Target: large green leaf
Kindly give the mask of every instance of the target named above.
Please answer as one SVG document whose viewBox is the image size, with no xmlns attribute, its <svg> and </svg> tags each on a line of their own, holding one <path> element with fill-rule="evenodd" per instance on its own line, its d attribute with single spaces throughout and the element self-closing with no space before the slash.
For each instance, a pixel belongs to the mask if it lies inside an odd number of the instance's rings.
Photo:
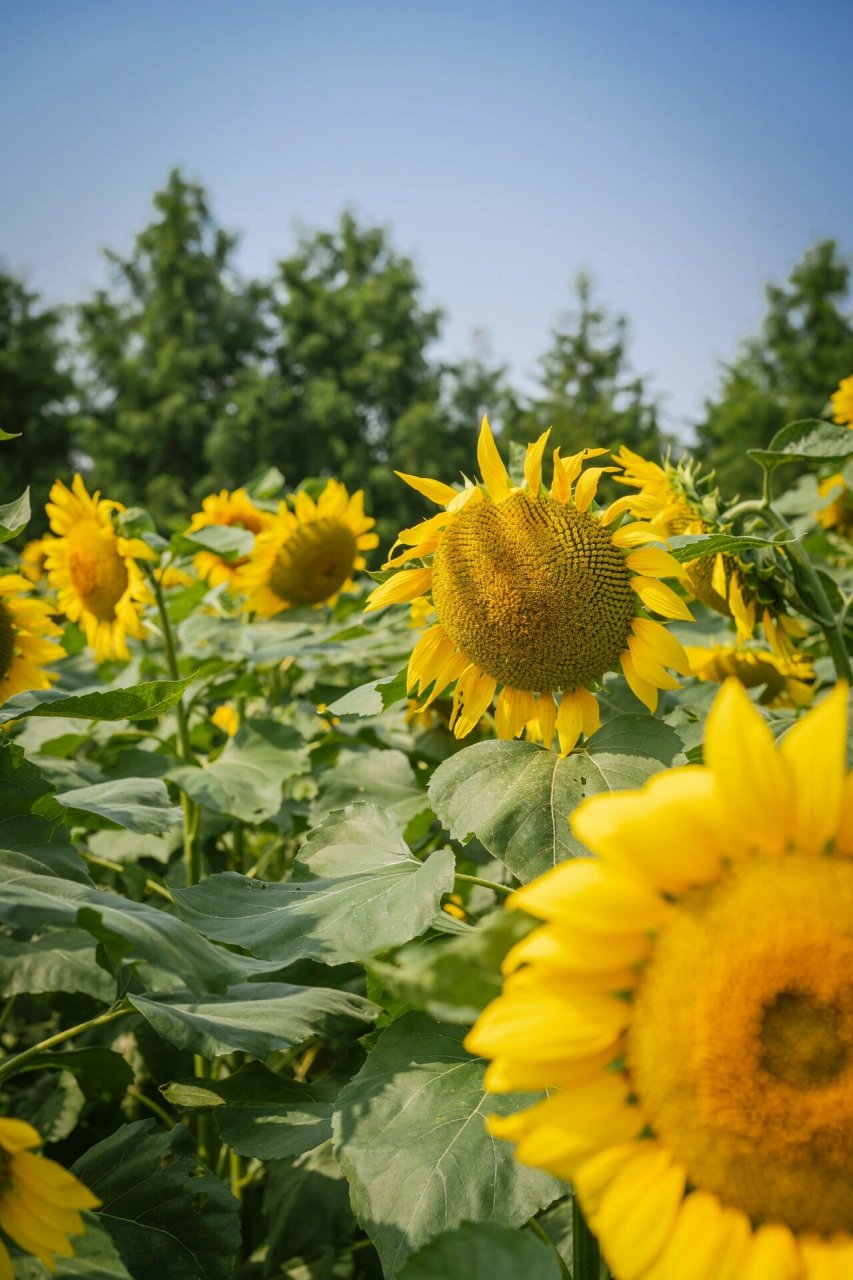
<svg viewBox="0 0 853 1280">
<path fill-rule="evenodd" d="M 330 1142 L 325 1142 L 292 1161 L 275 1161 L 269 1166 L 264 1195 L 264 1214 L 268 1224 L 269 1252 L 266 1260 L 268 1276 L 282 1274 L 284 1263 L 298 1255 L 315 1255 L 319 1250 L 341 1245 L 357 1232 L 350 1206 L 347 1183 L 332 1153 Z M 309 1268 L 283 1272 L 294 1280 L 333 1279 L 335 1273 L 330 1266 L 316 1272 Z M 330 1262 L 334 1260 L 333 1247 Z"/>
<path fill-rule="evenodd" d="M 233 985 L 222 994 L 194 995 L 191 991 L 178 990 L 147 995 L 130 994 L 128 998 L 160 1036 L 179 1047 L 206 1057 L 215 1057 L 235 1051 L 243 1051 L 262 1058 L 277 1050 L 291 1048 L 315 1034 L 324 1034 L 338 1021 L 368 1021 L 376 1017 L 379 1009 L 363 998 L 340 990 L 259 982 Z"/>
<path fill-rule="evenodd" d="M 21 533 L 28 523 L 31 517 L 30 494 L 28 487 L 19 498 L 10 503 L 0 505 L 0 544 L 8 541 Z"/>
<path fill-rule="evenodd" d="M 24 942 L 0 937 L 0 992 L 6 997 L 19 994 L 32 995 L 52 992 L 83 993 L 103 1003 L 111 1002 L 115 994 L 115 981 L 95 962 L 96 942 L 80 929 L 47 930 L 39 939 Z"/>
<path fill-rule="evenodd" d="M 673 555 L 681 563 L 689 563 L 697 559 L 719 554 L 734 555 L 749 550 L 774 549 L 784 545 L 784 541 L 768 539 L 753 535 L 709 534 L 711 535 L 681 535 L 668 541 Z"/>
<path fill-rule="evenodd" d="M 518 741 L 485 741 L 467 748 L 442 763 L 432 776 L 429 789 L 433 809 L 454 839 L 465 841 L 473 834 L 524 883 L 564 860 L 587 852 L 571 834 L 567 818 L 584 797 L 604 791 L 639 787 L 650 775 L 673 763 L 682 746 L 679 736 L 669 725 L 644 715 L 619 715 L 610 720 L 590 740 L 585 750 L 576 750 L 565 758 L 534 744 Z"/>
<path fill-rule="evenodd" d="M 363 717 L 377 716 L 390 706 L 406 698 L 407 692 L 407 670 L 404 668 L 392 677 L 383 677 L 366 683 L 350 691 L 329 705 L 328 711 L 337 716 L 353 715 Z"/>
<path fill-rule="evenodd" d="M 796 460 L 818 463 L 836 462 L 853 455 L 853 433 L 845 426 L 816 419 L 793 422 L 780 429 L 771 440 L 767 449 L 752 449 L 747 451 L 749 456 L 767 470 L 772 470 L 786 462 Z"/>
<path fill-rule="evenodd" d="M 550 1176 L 517 1163 L 510 1143 L 496 1142 L 486 1131 L 484 1116 L 490 1112 L 509 1114 L 532 1100 L 510 1095 L 486 1095 L 481 1085 L 485 1063 L 467 1054 L 462 1046 L 463 1030 L 433 1022 L 420 1014 L 407 1014 L 383 1032 L 361 1070 L 339 1096 L 333 1123 L 336 1154 L 349 1181 L 353 1210 L 377 1248 L 387 1278 L 396 1276 L 409 1254 L 431 1239 L 466 1220 L 518 1227 L 564 1192 L 560 1184 Z"/>
<path fill-rule="evenodd" d="M 213 945 L 182 921 L 166 911 L 110 893 L 62 879 L 33 873 L 0 859 L 0 921 L 13 927 L 41 930 L 50 925 L 61 927 L 80 926 L 100 941 L 109 942 L 128 959 L 147 960 L 158 968 L 180 976 L 193 991 L 220 990 L 274 966 L 226 951 Z"/>
<path fill-rule="evenodd" d="M 0 743 L 0 848 L 23 854 L 57 875 L 89 883 L 90 879 L 84 865 L 71 842 L 63 808 L 56 800 L 52 787 L 35 764 L 26 759 L 20 747 L 12 742 Z"/>
<path fill-rule="evenodd" d="M 96 1214 L 83 1214 L 85 1222 L 85 1234 L 73 1238 L 74 1256 L 70 1258 L 55 1258 L 55 1269 L 50 1271 L 34 1257 L 20 1257 L 15 1260 L 15 1280 L 131 1280 L 130 1272 L 126 1269 L 113 1244 L 110 1234 L 98 1224 Z"/>
<path fill-rule="evenodd" d="M 488 1223 L 463 1223 L 460 1227 L 442 1234 L 410 1256 L 399 1274 L 401 1280 L 447 1280 L 461 1278 L 472 1280 L 560 1280 L 562 1273 L 557 1253 L 534 1235 Z"/>
<path fill-rule="evenodd" d="M 202 548 L 222 557 L 240 557 L 248 555 L 251 551 L 254 543 L 254 533 L 239 526 L 211 525 L 180 535 L 172 541 L 180 543 L 178 550 Z"/>
<path fill-rule="evenodd" d="M 29 716 L 54 717 L 65 717 L 113 721 L 154 719 L 174 707 L 186 689 L 196 678 L 194 674 L 181 680 L 175 681 L 160 680 L 122 688 L 99 690 L 70 695 L 56 690 L 41 690 L 22 693 L 4 703 L 0 710 L 0 725 Z"/>
<path fill-rule="evenodd" d="M 323 1082 L 306 1084 L 277 1075 L 258 1062 L 250 1062 L 231 1075 L 218 1080 L 175 1082 L 163 1088 L 164 1097 L 174 1106 L 186 1110 L 212 1109 L 221 1138 L 239 1154 L 265 1160 L 275 1160 L 293 1156 L 312 1149 L 330 1137 L 332 1112 L 338 1088 Z"/>
<path fill-rule="evenodd" d="M 404 825 L 416 816 L 429 808 L 429 800 L 406 756 L 400 751 L 384 749 L 373 749 L 365 751 L 342 750 L 334 767 L 318 777 L 319 793 L 312 807 L 311 819 L 314 824 L 327 814 L 355 801 L 363 801 L 374 805 L 383 810 L 396 814 Z"/>
<path fill-rule="evenodd" d="M 334 814 L 314 832 L 297 859 L 295 871 L 304 877 L 283 883 L 265 882 L 232 873 L 212 876 L 192 888 L 174 891 L 182 916 L 205 936 L 242 947 L 257 956 L 284 964 L 308 957 L 330 964 L 363 960 L 425 932 L 440 909 L 441 896 L 453 888 L 454 858 L 449 850 L 436 851 L 423 863 L 411 856 L 393 816 L 366 805 L 355 805 L 341 814 Z"/>
<path fill-rule="evenodd" d="M 89 1100 L 98 1101 L 113 1097 L 121 1097 L 134 1079 L 134 1070 L 121 1054 L 100 1046 L 93 1046 L 57 1051 L 44 1051 L 27 1060 L 18 1070 L 18 1074 L 34 1071 L 56 1070 L 69 1072 L 79 1080 L 83 1093 Z"/>
<path fill-rule="evenodd" d="M 282 804 L 282 786 L 287 779 L 307 772 L 310 767 L 310 758 L 303 740 L 295 729 L 270 720 L 253 720 L 243 724 L 235 738 L 230 741 L 216 761 L 206 768 L 184 766 L 173 770 L 167 775 L 195 801 L 212 812 L 251 823 L 263 822 L 277 813 Z"/>
<path fill-rule="evenodd" d="M 157 834 L 170 830 L 181 822 L 181 809 L 171 804 L 164 782 L 154 778 L 119 778 L 59 793 L 55 798 L 69 809 L 82 811 L 106 819 L 134 832 L 142 834 Z"/>
<path fill-rule="evenodd" d="M 75 1164 L 72 1171 L 103 1201 L 98 1220 L 108 1230 L 125 1266 L 136 1280 L 231 1280 L 240 1237 L 238 1204 L 217 1176 L 199 1167 L 189 1130 L 180 1125 L 167 1132 L 159 1131 L 153 1119 L 126 1125 L 88 1150 Z"/>
</svg>

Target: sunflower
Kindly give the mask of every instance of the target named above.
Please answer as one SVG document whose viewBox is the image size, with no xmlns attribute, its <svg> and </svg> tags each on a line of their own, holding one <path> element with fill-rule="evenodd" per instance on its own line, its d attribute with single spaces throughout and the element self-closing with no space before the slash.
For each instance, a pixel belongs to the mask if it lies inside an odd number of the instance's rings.
<svg viewBox="0 0 853 1280">
<path fill-rule="evenodd" d="M 593 513 L 591 506 L 604 466 L 582 471 L 585 460 L 607 451 L 589 448 L 566 460 L 555 450 L 551 490 L 542 489 L 542 461 L 549 431 L 527 448 L 524 486 L 512 486 L 485 417 L 477 446 L 483 485 L 467 483 L 461 492 L 439 481 L 397 473 L 405 482 L 442 508 L 438 515 L 398 535 L 404 549 L 384 566 L 395 570 L 414 558 L 431 563 L 398 571 L 369 596 L 368 610 L 429 595 L 438 619 L 415 644 L 408 667 L 408 688 L 423 694 L 432 686 L 426 706 L 456 680 L 451 727 L 459 739 L 475 728 L 500 686 L 495 712 L 495 728 L 501 738 L 514 738 L 528 725 L 550 747 L 556 727 L 562 754 L 569 753 L 582 733 L 590 736 L 599 726 L 599 707 L 590 687 L 619 664 L 633 692 L 653 712 L 659 690 L 679 687 L 664 666 L 686 673 L 690 670 L 681 644 L 657 622 L 640 615 L 641 603 L 664 618 L 692 618 L 683 600 L 657 578 L 681 574 L 680 566 L 665 550 L 644 544 L 662 541 L 659 532 L 639 522 L 612 531 L 609 526 L 617 512 Z"/>
<path fill-rule="evenodd" d="M 190 534 L 202 528 L 212 526 L 237 526 L 257 535 L 270 527 L 274 519 L 272 514 L 259 508 L 253 503 L 244 489 L 240 488 L 231 492 L 226 489 L 205 498 L 202 503 L 202 510 L 193 515 L 188 530 Z M 213 586 L 225 583 L 232 592 L 236 588 L 241 568 L 247 563 L 249 557 L 240 557 L 230 561 L 210 551 L 202 551 L 194 556 L 194 563 L 199 575 Z"/>
<path fill-rule="evenodd" d="M 831 397 L 834 419 L 836 423 L 853 427 L 853 375 L 841 381 L 837 390 Z"/>
<path fill-rule="evenodd" d="M 225 703 L 219 706 L 214 710 L 211 716 L 212 723 L 229 737 L 236 736 L 240 723 L 240 715 L 234 705 Z"/>
<path fill-rule="evenodd" d="M 622 1280 L 839 1280 L 853 1275 L 853 773 L 844 773 L 848 690 L 841 684 L 785 734 L 780 746 L 739 682 L 730 679 L 718 694 L 707 723 L 704 767 L 687 766 L 656 775 L 640 790 L 592 797 L 572 817 L 573 832 L 599 857 L 566 862 L 514 894 L 510 904 L 546 921 L 507 955 L 505 991 L 483 1013 L 465 1043 L 471 1052 L 492 1058 L 485 1084 L 492 1091 L 553 1088 L 559 1091 L 520 1114 L 489 1119 L 492 1133 L 516 1141 L 518 1159 L 571 1180 L 614 1273 Z"/>
<path fill-rule="evenodd" d="M 324 603 L 333 604 L 341 591 L 351 586 L 354 572 L 366 566 L 362 552 L 378 545 L 378 538 L 371 530 L 376 521 L 364 515 L 364 494 L 360 490 L 351 495 L 341 482 L 330 478 L 316 502 L 304 490 L 297 491 L 292 498 L 292 510 L 283 500 L 270 527 L 257 536 L 252 553 L 240 574 L 239 587 L 249 595 L 245 608 L 268 618 L 285 609 L 298 605 L 317 606 Z"/>
<path fill-rule="evenodd" d="M 691 673 L 701 681 L 721 683 L 729 677 L 735 677 L 747 688 L 765 687 L 760 700 L 764 705 L 794 707 L 806 705 L 812 700 L 815 672 L 810 661 L 802 656 L 790 658 L 780 657 L 769 650 L 751 649 L 730 645 L 716 645 L 709 647 L 687 645 L 685 649 L 690 663 Z"/>
<path fill-rule="evenodd" d="M 735 556 L 718 554 L 697 559 L 686 564 L 687 585 L 695 597 L 712 610 L 734 620 L 739 642 L 752 638 L 759 621 L 774 653 L 783 658 L 795 656 L 793 640 L 805 634 L 802 625 L 787 613 L 775 587 L 773 574 L 760 572 L 758 565 Z M 681 535 L 701 535 L 719 531 L 714 497 L 703 492 L 711 478 L 702 477 L 689 459 L 674 465 L 666 458 L 662 465 L 644 459 L 624 446 L 613 457 L 623 470 L 613 478 L 619 483 L 637 489 L 637 493 L 618 500 L 617 507 L 647 521 L 666 538 Z"/>
<path fill-rule="evenodd" d="M 3 1233 L 23 1251 L 35 1256 L 52 1272 L 55 1268 L 55 1257 L 71 1257 L 75 1253 L 69 1237 L 82 1234 L 85 1228 L 80 1210 L 96 1208 L 101 1202 L 75 1177 L 54 1161 L 32 1154 L 31 1149 L 41 1145 L 41 1137 L 32 1126 L 20 1119 L 0 1118 L 0 1227 Z M 14 1271 L 8 1250 L 0 1239 L 0 1280 L 14 1280 Z"/>
<path fill-rule="evenodd" d="M 154 558 L 151 550 L 142 540 L 118 536 L 112 522 L 112 513 L 126 510 L 121 503 L 100 498 L 99 491 L 90 496 L 79 474 L 74 477 L 71 490 L 58 480 L 52 487 L 46 508 L 55 537 L 51 539 L 46 558 L 49 584 L 57 593 L 59 607 L 71 621 L 80 623 L 98 661 L 114 658 L 129 659 L 126 636 L 141 638 L 145 633 L 140 615 L 142 606 L 152 600 L 136 560 Z"/>
<path fill-rule="evenodd" d="M 820 497 L 829 499 L 826 505 L 816 514 L 816 518 L 821 527 L 849 537 L 853 537 L 853 495 L 842 473 L 836 473 L 822 480 L 817 487 Z"/>
<path fill-rule="evenodd" d="M 64 650 L 49 637 L 61 635 L 61 628 L 52 621 L 50 606 L 25 594 L 32 590 L 32 584 L 18 574 L 0 575 L 0 705 L 18 693 L 30 690 L 47 688 L 56 677 L 55 673 L 44 671 L 43 666 L 64 657 Z"/>
<path fill-rule="evenodd" d="M 20 553 L 20 571 L 31 583 L 35 584 L 41 581 L 45 575 L 45 563 L 50 544 L 53 540 L 48 534 L 41 538 L 31 540 L 25 544 Z"/>
</svg>

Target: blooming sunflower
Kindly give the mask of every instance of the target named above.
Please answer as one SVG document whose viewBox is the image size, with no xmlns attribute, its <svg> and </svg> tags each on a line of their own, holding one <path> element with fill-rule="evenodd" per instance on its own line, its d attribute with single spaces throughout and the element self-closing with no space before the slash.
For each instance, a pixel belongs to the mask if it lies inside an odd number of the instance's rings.
<svg viewBox="0 0 853 1280">
<path fill-rule="evenodd" d="M 46 558 L 49 584 L 56 591 L 59 607 L 71 621 L 79 621 L 98 661 L 114 658 L 129 659 L 126 636 L 141 638 L 145 633 L 140 615 L 142 606 L 152 600 L 136 559 L 153 559 L 153 553 L 143 540 L 118 536 L 113 526 L 112 513 L 125 510 L 123 504 L 99 498 L 99 491 L 90 496 L 79 473 L 74 478 L 70 491 L 61 481 L 54 482 L 46 508 L 55 537 L 51 539 Z"/>
<path fill-rule="evenodd" d="M 0 575 L 0 704 L 19 693 L 30 690 L 47 688 L 56 677 L 55 673 L 44 671 L 44 665 L 58 660 L 64 653 L 60 646 L 47 637 L 61 635 L 61 629 L 52 620 L 50 607 L 42 601 L 23 595 L 32 591 L 32 584 L 18 574 Z"/>
<path fill-rule="evenodd" d="M 303 490 L 293 494 L 292 509 L 283 500 L 269 528 L 259 534 L 247 563 L 241 571 L 239 585 L 248 596 L 245 608 L 268 618 L 292 606 L 333 604 L 341 591 L 350 587 L 354 572 L 366 566 L 362 552 L 378 545 L 378 536 L 370 531 L 376 522 L 364 514 L 364 494 L 360 490 L 351 495 L 341 482 L 330 478 L 316 502 Z"/>
<path fill-rule="evenodd" d="M 423 695 L 432 685 L 426 706 L 456 680 L 451 728 L 459 739 L 475 727 L 500 686 L 495 712 L 495 729 L 501 738 L 515 738 L 527 725 L 550 747 L 556 727 L 562 754 L 570 751 L 582 733 L 590 736 L 599 726 L 599 707 L 590 687 L 619 664 L 633 692 L 653 712 L 659 690 L 679 687 L 664 667 L 685 673 L 690 670 L 682 646 L 661 624 L 639 614 L 641 604 L 663 617 L 691 619 L 685 603 L 658 578 L 682 573 L 670 553 L 646 544 L 661 541 L 661 534 L 638 522 L 613 530 L 608 526 L 618 512 L 593 513 L 591 506 L 604 466 L 583 471 L 584 461 L 607 451 L 589 448 L 566 460 L 555 450 L 551 490 L 542 489 L 542 461 L 549 431 L 527 448 L 524 486 L 513 487 L 485 417 L 477 446 L 483 485 L 467 483 L 461 492 L 439 481 L 397 473 L 405 482 L 443 509 L 438 515 L 398 535 L 404 549 L 384 566 L 395 569 L 413 559 L 432 560 L 420 568 L 403 568 L 370 594 L 368 610 L 429 595 L 438 619 L 415 644 L 408 666 L 408 687 Z"/>
<path fill-rule="evenodd" d="M 101 1202 L 75 1177 L 54 1161 L 32 1154 L 32 1149 L 42 1144 L 37 1131 L 26 1122 L 11 1118 L 0 1118 L 0 1229 L 24 1252 L 34 1255 L 52 1272 L 55 1268 L 55 1256 L 70 1257 L 75 1253 L 69 1237 L 82 1234 L 85 1227 L 79 1210 L 96 1208 Z M 14 1280 L 14 1271 L 8 1250 L 0 1239 L 0 1280 Z"/>
<path fill-rule="evenodd" d="M 48 534 L 41 538 L 31 540 L 25 544 L 20 553 L 20 572 L 33 584 L 40 582 L 45 575 L 45 562 L 52 539 Z"/>
<path fill-rule="evenodd" d="M 802 625 L 787 613 L 775 587 L 773 573 L 761 573 L 758 565 L 735 556 L 718 554 L 697 559 L 686 565 L 686 584 L 698 600 L 714 611 L 735 621 L 739 642 L 752 638 L 759 620 L 773 652 L 783 658 L 794 657 L 793 640 L 805 634 Z M 636 489 L 638 493 L 619 499 L 615 506 L 645 520 L 664 537 L 707 534 L 719 530 L 716 521 L 716 503 L 712 495 L 701 492 L 708 485 L 709 477 L 701 477 L 693 464 L 687 459 L 675 465 L 665 458 L 663 465 L 644 459 L 624 446 L 613 457 L 623 470 L 614 477 L 616 482 Z"/>
<path fill-rule="evenodd" d="M 192 533 L 202 528 L 212 526 L 237 526 L 257 535 L 270 527 L 274 519 L 272 514 L 259 508 L 253 503 L 244 489 L 240 488 L 231 492 L 226 489 L 205 498 L 202 503 L 202 510 L 192 516 L 188 532 Z M 194 555 L 194 564 L 200 576 L 204 578 L 213 586 L 225 583 L 232 592 L 237 586 L 241 568 L 247 563 L 249 557 L 242 557 L 229 561 L 211 551 L 204 550 Z"/>
<path fill-rule="evenodd" d="M 234 705 L 225 703 L 219 706 L 214 710 L 211 716 L 212 723 L 229 737 L 236 736 L 240 723 L 240 717 L 239 713 Z"/>
<path fill-rule="evenodd" d="M 764 705 L 796 707 L 808 704 L 812 700 L 815 671 L 810 661 L 802 656 L 781 657 L 768 650 L 751 649 L 730 645 L 716 645 L 709 647 L 687 645 L 685 649 L 690 663 L 691 673 L 701 681 L 721 683 L 729 677 L 735 677 L 747 688 L 765 687 L 760 700 Z"/>
<path fill-rule="evenodd" d="M 560 1091 L 521 1113 L 489 1120 L 492 1133 L 516 1141 L 518 1159 L 572 1180 L 587 1218 L 619 1280 L 844 1280 L 853 1274 L 853 773 L 845 773 L 847 689 L 840 685 L 786 733 L 779 747 L 740 683 L 730 679 L 718 694 L 707 723 L 704 767 L 684 767 L 654 776 L 641 790 L 592 797 L 574 811 L 572 830 L 599 857 L 566 862 L 514 894 L 510 902 L 546 922 L 507 955 L 505 991 L 482 1015 L 465 1043 L 471 1051 L 491 1058 L 485 1082 L 491 1091 L 554 1088 Z"/>
<path fill-rule="evenodd" d="M 826 505 L 816 514 L 816 518 L 821 527 L 849 537 L 853 536 L 853 495 L 842 473 L 836 473 L 822 480 L 817 487 L 820 497 L 829 499 Z"/>
<path fill-rule="evenodd" d="M 853 427 L 853 375 L 841 381 L 837 390 L 831 397 L 834 419 L 836 423 Z"/>
</svg>

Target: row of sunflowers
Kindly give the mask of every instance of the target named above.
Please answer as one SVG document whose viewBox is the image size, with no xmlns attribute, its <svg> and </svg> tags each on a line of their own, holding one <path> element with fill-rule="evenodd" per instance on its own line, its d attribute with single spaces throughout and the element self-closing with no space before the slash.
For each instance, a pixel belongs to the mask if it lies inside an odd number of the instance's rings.
<svg viewBox="0 0 853 1280">
<path fill-rule="evenodd" d="M 534 1277 L 553 1280 L 841 1280 L 853 1276 L 853 790 L 846 746 L 853 581 L 853 377 L 834 392 L 829 417 L 785 426 L 755 460 L 764 481 L 761 498 L 726 497 L 694 463 L 594 448 L 563 458 L 548 434 L 504 459 L 486 419 L 477 440 L 478 480 L 399 476 L 432 510 L 403 529 L 371 583 L 363 572 L 378 543 L 363 497 L 331 478 L 282 495 L 279 475 L 206 498 L 183 531 L 165 539 L 145 514 L 90 492 L 81 476 L 51 488 L 46 536 L 26 543 L 27 497 L 0 509 L 0 1277 L 74 1276 L 342 1280 Z"/>
</svg>

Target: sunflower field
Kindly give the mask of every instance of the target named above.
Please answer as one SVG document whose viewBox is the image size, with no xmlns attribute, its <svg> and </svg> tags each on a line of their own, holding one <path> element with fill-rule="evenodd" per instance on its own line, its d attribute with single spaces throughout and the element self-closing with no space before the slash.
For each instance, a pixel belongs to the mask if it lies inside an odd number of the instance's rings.
<svg viewBox="0 0 853 1280">
<path fill-rule="evenodd" d="M 753 458 L 764 494 L 741 502 L 691 460 L 592 448 L 566 458 L 541 438 L 506 451 L 484 419 L 468 477 L 398 475 L 413 515 L 392 546 L 380 547 L 367 495 L 326 476 L 285 489 L 278 472 L 209 496 L 172 536 L 77 475 L 56 478 L 47 507 L 49 533 L 27 542 L 28 495 L 0 512 L 0 1280 L 230 1280 L 849 1280 L 853 1275 L 853 779 L 846 750 L 853 592 L 853 377 L 834 393 L 831 414 L 786 426 Z"/>
</svg>

